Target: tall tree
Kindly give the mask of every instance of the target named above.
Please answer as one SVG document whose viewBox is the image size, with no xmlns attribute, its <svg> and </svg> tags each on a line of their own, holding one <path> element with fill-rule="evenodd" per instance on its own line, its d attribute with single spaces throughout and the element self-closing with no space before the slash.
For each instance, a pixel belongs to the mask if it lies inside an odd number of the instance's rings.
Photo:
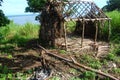
<svg viewBox="0 0 120 80">
<path fill-rule="evenodd" d="M 1 2 L 4 0 L 0 0 L 0 5 L 1 7 Z"/>
<path fill-rule="evenodd" d="M 37 12 L 41 14 L 38 16 L 37 15 L 37 20 L 39 20 L 41 25 L 39 33 L 39 40 L 41 44 L 41 45 L 46 46 L 56 46 L 56 39 L 64 36 L 64 29 L 63 27 L 64 23 L 62 15 L 62 8 L 60 6 L 62 5 L 55 3 L 57 2 L 53 2 L 52 0 L 27 0 L 27 2 L 29 6 L 27 8 L 26 6 L 26 11 L 29 12 Z"/>
<path fill-rule="evenodd" d="M 120 0 L 108 0 L 107 3 L 107 5 L 102 8 L 104 9 L 102 10 L 107 11 L 120 10 Z"/>
<path fill-rule="evenodd" d="M 7 19 L 7 16 L 6 18 L 2 10 L 0 10 L 0 28 L 2 26 L 6 26 L 4 25 L 9 24 L 10 21 Z M 0 5 L 1 7 L 1 2 L 4 0 L 0 0 Z"/>
</svg>

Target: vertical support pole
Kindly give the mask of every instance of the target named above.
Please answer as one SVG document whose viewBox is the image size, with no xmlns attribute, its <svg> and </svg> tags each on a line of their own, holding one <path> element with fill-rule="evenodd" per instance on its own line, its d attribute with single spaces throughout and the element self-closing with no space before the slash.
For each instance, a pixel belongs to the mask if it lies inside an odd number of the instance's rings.
<svg viewBox="0 0 120 80">
<path fill-rule="evenodd" d="M 67 47 L 67 38 L 66 29 L 65 25 L 66 26 L 64 21 L 64 34 L 65 46 L 65 50 L 67 51 L 68 50 Z"/>
<path fill-rule="evenodd" d="M 85 29 L 85 20 L 83 18 L 83 23 L 82 34 L 81 45 L 81 49 L 83 46 L 83 42 Z"/>
<path fill-rule="evenodd" d="M 95 33 L 95 39 L 94 43 L 96 44 L 98 35 L 98 21 L 95 21 L 96 32 Z"/>
<path fill-rule="evenodd" d="M 108 41 L 110 42 L 111 31 L 111 27 L 110 20 L 108 20 Z"/>
</svg>

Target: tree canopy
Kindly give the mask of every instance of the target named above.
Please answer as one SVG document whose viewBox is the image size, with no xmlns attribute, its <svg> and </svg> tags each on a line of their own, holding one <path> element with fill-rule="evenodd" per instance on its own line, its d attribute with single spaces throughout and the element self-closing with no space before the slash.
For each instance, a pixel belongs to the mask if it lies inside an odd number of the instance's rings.
<svg viewBox="0 0 120 80">
<path fill-rule="evenodd" d="M 2 10 L 0 10 L 0 28 L 2 26 L 6 26 L 4 25 L 9 24 L 10 21 L 8 19 L 4 14 Z M 4 0 L 0 0 L 0 5 L 1 7 L 1 2 Z"/>
<path fill-rule="evenodd" d="M 102 8 L 104 9 L 102 10 L 107 11 L 120 10 L 120 0 L 108 0 L 107 3 L 107 5 Z"/>
<path fill-rule="evenodd" d="M 51 1 L 49 0 L 27 0 L 28 6 L 28 8 L 27 6 L 25 11 L 28 12 L 39 12 L 43 9 L 44 9 L 45 4 L 47 1 Z M 64 0 L 62 1 L 66 1 L 68 0 Z"/>
<path fill-rule="evenodd" d="M 4 0 L 0 0 L 0 5 L 1 7 L 1 2 Z"/>
<path fill-rule="evenodd" d="M 40 12 L 43 8 L 44 7 L 47 0 L 27 0 L 28 6 L 27 8 L 26 6 L 26 12 Z"/>
</svg>

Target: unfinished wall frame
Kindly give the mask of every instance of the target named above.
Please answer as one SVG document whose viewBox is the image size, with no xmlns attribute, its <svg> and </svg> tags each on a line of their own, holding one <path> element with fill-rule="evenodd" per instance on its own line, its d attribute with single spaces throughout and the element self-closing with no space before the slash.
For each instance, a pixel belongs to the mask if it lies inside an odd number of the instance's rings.
<svg viewBox="0 0 120 80">
<path fill-rule="evenodd" d="M 64 34 L 65 38 L 64 36 L 65 42 L 65 46 L 67 51 L 67 40 L 66 36 L 67 36 L 66 30 L 66 26 L 65 22 L 67 22 L 71 21 L 75 22 L 73 21 L 81 21 L 82 23 L 82 33 L 81 37 L 82 35 L 81 42 L 81 47 L 83 47 L 84 38 L 85 32 L 85 25 L 86 27 L 85 23 L 91 21 L 95 23 L 96 30 L 95 33 L 94 42 L 96 45 L 98 34 L 98 30 L 100 26 L 100 25 L 104 25 L 106 23 L 102 23 L 108 21 L 108 28 L 109 32 L 108 30 L 109 34 L 108 39 L 110 38 L 110 32 L 111 34 L 110 27 L 110 21 L 111 19 L 107 16 L 105 14 L 102 10 L 98 7 L 97 6 L 92 0 L 88 1 L 90 0 L 64 0 L 66 1 L 60 0 L 52 0 L 57 4 L 61 4 L 62 10 L 63 16 L 62 16 L 64 20 L 65 21 L 64 24 L 64 28 L 65 36 Z"/>
</svg>

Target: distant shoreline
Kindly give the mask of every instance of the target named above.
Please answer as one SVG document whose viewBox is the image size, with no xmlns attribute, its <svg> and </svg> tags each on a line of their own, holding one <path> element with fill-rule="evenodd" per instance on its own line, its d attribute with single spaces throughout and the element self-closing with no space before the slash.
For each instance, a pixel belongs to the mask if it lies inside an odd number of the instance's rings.
<svg viewBox="0 0 120 80">
<path fill-rule="evenodd" d="M 36 21 L 35 18 L 38 14 L 34 13 L 36 14 L 27 14 L 13 15 L 6 16 L 9 17 L 7 18 L 11 20 L 16 24 L 20 24 L 21 25 L 25 24 L 29 22 L 30 23 L 39 24 L 39 21 Z"/>
<path fill-rule="evenodd" d="M 23 16 L 30 16 L 37 15 L 35 16 L 40 15 L 38 13 L 35 13 L 31 14 L 25 14 L 13 15 L 5 15 L 8 17 L 12 17 Z"/>
</svg>

